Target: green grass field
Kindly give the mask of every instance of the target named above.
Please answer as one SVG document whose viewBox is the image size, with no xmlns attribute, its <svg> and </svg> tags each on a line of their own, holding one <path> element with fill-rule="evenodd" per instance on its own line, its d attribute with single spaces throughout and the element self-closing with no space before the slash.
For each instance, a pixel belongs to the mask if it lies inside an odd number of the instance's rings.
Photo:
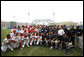
<svg viewBox="0 0 84 57">
<path fill-rule="evenodd" d="M 49 47 L 45 47 L 37 46 L 32 46 L 28 47 L 30 48 L 26 47 L 23 49 L 22 50 L 18 48 L 19 49 L 15 49 L 14 51 L 9 50 L 6 52 L 5 53 L 1 51 L 1 56 L 83 56 L 83 51 L 82 51 L 78 48 L 75 47 L 75 48 L 70 49 L 70 54 L 69 55 L 65 55 L 64 53 L 65 51 L 64 50 L 54 49 L 50 50 Z M 1 29 L 1 44 L 4 38 L 5 38 L 7 34 L 11 32 L 10 29 Z"/>
</svg>

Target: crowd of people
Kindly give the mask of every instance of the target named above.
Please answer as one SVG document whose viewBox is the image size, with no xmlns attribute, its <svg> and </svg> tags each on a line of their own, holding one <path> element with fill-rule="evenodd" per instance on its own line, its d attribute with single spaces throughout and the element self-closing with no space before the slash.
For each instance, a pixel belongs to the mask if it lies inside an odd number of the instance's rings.
<svg viewBox="0 0 84 57">
<path fill-rule="evenodd" d="M 25 46 L 30 47 L 28 46 L 34 45 L 38 45 L 50 47 L 50 49 L 54 48 L 59 49 L 65 49 L 65 53 L 68 54 L 69 54 L 69 50 L 72 46 L 73 48 L 75 44 L 75 37 L 77 41 L 77 46 L 79 44 L 78 41 L 79 41 L 79 37 L 82 36 L 83 36 L 83 30 L 79 28 L 79 26 L 76 27 L 76 29 L 74 29 L 74 26 L 71 26 L 69 30 L 68 28 L 67 30 L 66 25 L 53 25 L 49 26 L 45 25 L 30 25 L 29 27 L 27 26 L 22 25 L 20 28 L 20 26 L 16 27 L 15 25 L 13 29 L 11 29 L 11 33 L 7 35 L 7 36 L 3 41 L 1 49 L 3 52 L 6 52 L 8 48 L 12 50 L 12 51 L 17 48 L 23 49 Z"/>
</svg>

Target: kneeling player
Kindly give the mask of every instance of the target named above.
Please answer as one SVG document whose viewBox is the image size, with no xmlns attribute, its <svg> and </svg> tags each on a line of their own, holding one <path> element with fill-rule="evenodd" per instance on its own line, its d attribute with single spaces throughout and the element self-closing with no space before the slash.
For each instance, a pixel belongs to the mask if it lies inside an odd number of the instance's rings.
<svg viewBox="0 0 84 57">
<path fill-rule="evenodd" d="M 13 52 L 13 49 L 11 43 L 12 43 L 10 35 L 8 33 L 7 38 L 4 39 L 2 45 L 1 50 L 4 52 L 8 51 L 7 50 L 7 48 L 11 49 Z"/>
<path fill-rule="evenodd" d="M 64 34 L 63 37 L 62 43 L 65 48 L 65 53 L 68 54 L 69 54 L 69 50 L 72 44 L 72 43 L 69 39 L 69 37 L 68 39 L 66 34 Z"/>
<path fill-rule="evenodd" d="M 35 33 L 34 32 L 32 33 L 30 39 L 31 37 L 30 41 L 30 45 L 32 45 L 34 41 L 35 37 Z"/>
</svg>

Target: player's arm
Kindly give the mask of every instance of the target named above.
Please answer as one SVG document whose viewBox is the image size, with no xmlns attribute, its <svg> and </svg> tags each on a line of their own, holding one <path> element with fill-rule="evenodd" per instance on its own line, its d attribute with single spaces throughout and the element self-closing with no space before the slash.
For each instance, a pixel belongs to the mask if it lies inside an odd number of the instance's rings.
<svg viewBox="0 0 84 57">
<path fill-rule="evenodd" d="M 46 36 L 44 39 L 47 40 Z"/>
<path fill-rule="evenodd" d="M 54 41 L 55 39 L 56 38 L 51 39 Z"/>
<path fill-rule="evenodd" d="M 65 44 L 69 44 L 69 42 L 65 42 Z"/>
<path fill-rule="evenodd" d="M 65 43 L 65 44 L 69 44 L 70 42 L 70 40 L 68 38 L 66 42 Z"/>
</svg>

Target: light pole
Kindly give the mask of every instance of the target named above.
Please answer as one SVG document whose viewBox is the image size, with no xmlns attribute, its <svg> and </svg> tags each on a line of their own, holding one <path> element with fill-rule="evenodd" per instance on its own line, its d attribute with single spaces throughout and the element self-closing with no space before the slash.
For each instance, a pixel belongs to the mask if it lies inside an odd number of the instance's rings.
<svg viewBox="0 0 84 57">
<path fill-rule="evenodd" d="M 54 20 L 55 12 L 53 10 L 53 22 Z"/>
<path fill-rule="evenodd" d="M 13 17 L 15 21 L 15 16 L 13 16 Z"/>
<path fill-rule="evenodd" d="M 15 17 L 17 16 L 13 16 L 14 20 L 14 23 L 15 21 Z M 16 25 L 15 23 L 13 24 Z"/>
<path fill-rule="evenodd" d="M 28 19 L 30 14 L 28 11 Z M 28 24 L 30 22 L 30 18 L 29 20 Z"/>
</svg>

